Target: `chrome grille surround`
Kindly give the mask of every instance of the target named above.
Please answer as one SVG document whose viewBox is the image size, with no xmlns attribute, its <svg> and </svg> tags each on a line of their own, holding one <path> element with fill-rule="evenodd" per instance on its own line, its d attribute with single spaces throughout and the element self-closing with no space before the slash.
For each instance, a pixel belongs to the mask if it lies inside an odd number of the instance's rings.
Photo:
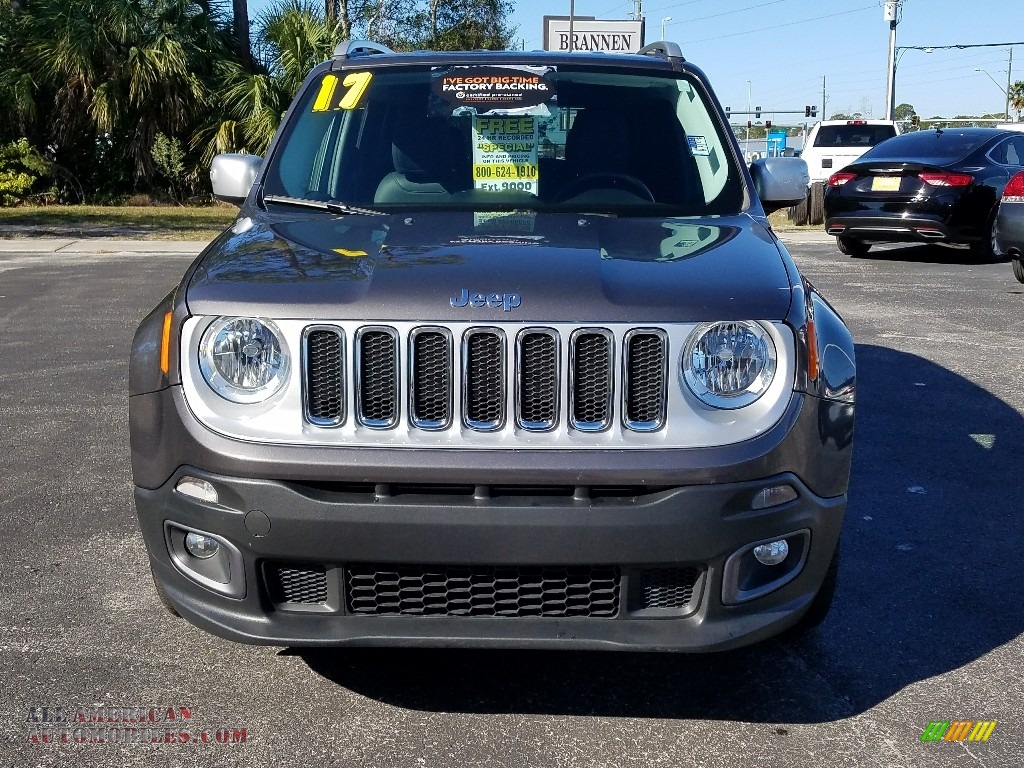
<svg viewBox="0 0 1024 768">
<path fill-rule="evenodd" d="M 507 389 L 506 374 L 506 340 L 504 331 L 496 327 L 483 326 L 468 329 L 463 333 L 462 348 L 462 412 L 463 422 L 469 429 L 484 432 L 501 430 L 505 426 Z"/>
<path fill-rule="evenodd" d="M 602 328 L 577 328 L 570 337 L 569 384 L 569 417 L 572 428 L 585 432 L 602 432 L 610 427 L 613 419 L 614 377 L 615 367 L 613 363 L 615 352 L 613 335 L 609 330 Z"/>
<path fill-rule="evenodd" d="M 302 338 L 302 364 L 303 408 L 306 421 L 318 427 L 336 427 L 344 422 L 346 414 L 346 347 L 344 330 L 336 326 L 326 325 L 313 325 L 304 328 Z M 338 349 L 322 350 L 321 344 L 333 345 L 328 337 L 334 335 Z M 336 358 L 324 362 L 325 354 L 329 357 Z M 337 405 L 332 403 L 337 398 Z"/>
<path fill-rule="evenodd" d="M 556 330 L 545 327 L 529 327 L 519 331 L 516 338 L 516 399 L 516 425 L 525 431 L 547 432 L 555 429 L 559 422 L 560 391 L 562 386 L 560 340 Z M 544 358 L 549 354 L 552 358 L 549 363 L 551 371 L 545 376 L 540 368 L 547 362 Z"/>
<path fill-rule="evenodd" d="M 622 400 L 622 417 L 624 426 L 628 429 L 640 432 L 654 432 L 662 429 L 665 424 L 668 394 L 668 364 L 670 356 L 668 336 L 661 328 L 636 328 L 626 332 L 623 339 L 622 370 L 623 393 Z M 656 341 L 657 347 L 653 350 L 649 348 L 651 341 Z M 637 349 L 642 343 L 648 346 L 643 349 Z"/>
<path fill-rule="evenodd" d="M 435 431 L 447 430 L 451 425 L 453 416 L 453 367 L 452 336 L 450 329 L 439 326 L 424 326 L 412 329 L 408 336 L 409 392 L 409 419 L 411 424 L 420 429 Z M 435 385 L 428 389 L 427 385 L 432 381 Z"/>
<path fill-rule="evenodd" d="M 360 424 L 371 429 L 392 429 L 398 424 L 400 413 L 400 399 L 398 395 L 399 349 L 397 330 L 387 326 L 363 326 L 358 329 L 355 336 L 354 357 L 356 416 Z"/>
</svg>

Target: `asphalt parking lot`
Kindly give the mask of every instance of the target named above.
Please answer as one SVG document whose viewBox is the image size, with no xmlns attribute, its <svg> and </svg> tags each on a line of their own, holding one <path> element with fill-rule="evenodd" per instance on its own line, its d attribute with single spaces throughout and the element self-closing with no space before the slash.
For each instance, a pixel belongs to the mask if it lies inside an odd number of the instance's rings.
<svg viewBox="0 0 1024 768">
<path fill-rule="evenodd" d="M 477 766 L 1019 766 L 1024 748 L 1024 580 L 1020 576 L 1024 545 L 1024 291 L 1007 264 L 974 265 L 965 251 L 892 246 L 852 260 L 819 237 L 789 236 L 791 249 L 806 274 L 831 299 L 855 332 L 860 377 L 855 458 L 837 601 L 826 623 L 809 638 L 709 656 L 473 651 L 333 650 L 313 653 L 229 644 L 168 615 L 156 601 L 132 504 L 127 427 L 127 351 L 136 324 L 179 277 L 192 257 L 183 253 L 0 252 L 0 709 L 0 766 L 157 766 L 256 765 L 450 767 Z M 134 745 L 31 743 L 44 708 L 109 707 L 160 708 L 156 729 L 208 733 L 212 742 Z M 998 721 L 987 743 L 922 743 L 919 737 L 930 721 Z M 223 734 L 245 743 L 217 744 Z"/>
</svg>

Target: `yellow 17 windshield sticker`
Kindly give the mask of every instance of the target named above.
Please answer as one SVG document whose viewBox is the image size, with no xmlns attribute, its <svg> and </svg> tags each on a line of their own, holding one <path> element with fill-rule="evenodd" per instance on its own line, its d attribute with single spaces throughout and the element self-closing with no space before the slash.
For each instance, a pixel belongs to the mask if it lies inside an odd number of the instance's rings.
<svg viewBox="0 0 1024 768">
<path fill-rule="evenodd" d="M 372 72 L 355 72 L 347 75 L 341 83 L 343 89 L 348 89 L 339 93 L 338 85 L 340 78 L 332 74 L 325 75 L 321 84 L 320 90 L 313 104 L 312 112 L 325 112 L 339 110 L 350 110 L 356 108 L 372 77 Z"/>
<path fill-rule="evenodd" d="M 538 191 L 538 127 L 536 118 L 529 116 L 512 117 L 475 117 L 473 125 L 473 176 L 475 189 L 495 191 L 523 191 L 536 195 Z"/>
</svg>

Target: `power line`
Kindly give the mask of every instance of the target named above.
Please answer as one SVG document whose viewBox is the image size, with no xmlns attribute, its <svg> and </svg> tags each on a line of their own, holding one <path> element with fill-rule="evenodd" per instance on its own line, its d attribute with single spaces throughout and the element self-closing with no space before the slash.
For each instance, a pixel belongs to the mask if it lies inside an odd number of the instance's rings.
<svg viewBox="0 0 1024 768">
<path fill-rule="evenodd" d="M 772 26 L 765 27 L 763 26 L 753 30 L 715 37 L 695 40 L 686 41 L 687 44 L 715 41 L 740 36 L 762 33 L 766 31 L 784 28 L 835 17 L 847 15 L 876 8 L 875 4 L 832 14 L 800 20 Z"/>
</svg>

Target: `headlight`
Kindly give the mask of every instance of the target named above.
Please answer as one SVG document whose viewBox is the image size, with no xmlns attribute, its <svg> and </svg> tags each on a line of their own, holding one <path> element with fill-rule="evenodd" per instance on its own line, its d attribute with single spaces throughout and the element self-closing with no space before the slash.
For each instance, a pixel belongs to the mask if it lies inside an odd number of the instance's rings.
<svg viewBox="0 0 1024 768">
<path fill-rule="evenodd" d="M 715 408 L 732 409 L 743 407 L 756 401 L 768 388 L 774 376 L 777 361 L 775 345 L 766 331 L 753 321 L 706 323 L 693 331 L 684 349 L 681 363 L 683 376 L 688 387 L 701 401 Z"/>
<path fill-rule="evenodd" d="M 236 403 L 255 403 L 267 399 L 279 390 L 286 381 L 289 367 L 289 359 L 278 329 L 270 321 L 253 318 L 225 317 L 217 320 L 207 329 L 202 338 L 200 352 L 200 368 L 207 383 L 221 397 Z"/>
</svg>

